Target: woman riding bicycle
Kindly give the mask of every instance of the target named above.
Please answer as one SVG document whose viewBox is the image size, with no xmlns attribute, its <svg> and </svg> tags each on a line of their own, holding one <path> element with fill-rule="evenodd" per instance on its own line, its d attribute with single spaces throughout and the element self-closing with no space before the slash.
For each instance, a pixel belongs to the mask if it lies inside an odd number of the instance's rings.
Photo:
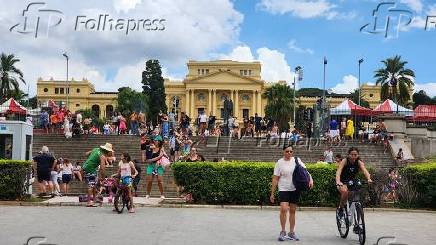
<svg viewBox="0 0 436 245">
<path fill-rule="evenodd" d="M 131 160 L 131 156 L 127 153 L 122 153 L 121 160 L 119 163 L 118 175 L 120 176 L 120 184 L 127 187 L 128 194 L 130 202 L 131 203 L 133 204 L 132 187 L 132 179 L 135 178 L 138 173 L 138 172 L 135 167 L 133 162 Z M 134 213 L 134 209 L 132 205 L 129 211 L 129 213 Z M 133 174 L 132 176 L 132 172 L 133 170 Z"/>
<path fill-rule="evenodd" d="M 368 183 L 372 183 L 371 177 L 368 171 L 365 166 L 364 162 L 359 158 L 359 150 L 355 147 L 351 147 L 348 151 L 348 157 L 342 160 L 339 165 L 336 174 L 336 184 L 340 194 L 339 215 L 342 216 L 343 214 L 343 208 L 346 204 L 349 194 L 348 187 L 347 185 L 349 181 L 354 181 L 359 170 L 363 172 L 368 182 Z"/>
</svg>

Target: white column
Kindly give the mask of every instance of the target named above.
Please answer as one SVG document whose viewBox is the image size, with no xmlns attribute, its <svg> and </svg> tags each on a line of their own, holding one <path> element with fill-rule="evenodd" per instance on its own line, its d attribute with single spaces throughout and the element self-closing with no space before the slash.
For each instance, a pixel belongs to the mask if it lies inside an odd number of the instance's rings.
<svg viewBox="0 0 436 245">
<path fill-rule="evenodd" d="M 256 92 L 254 89 L 252 92 L 252 108 L 250 113 L 253 117 L 256 112 L 258 113 L 258 112 L 256 108 Z"/>
<path fill-rule="evenodd" d="M 208 89 L 208 106 L 207 110 L 205 110 L 206 115 L 209 115 L 212 110 L 212 90 L 210 89 Z"/>
<path fill-rule="evenodd" d="M 239 116 L 239 91 L 237 90 L 235 90 L 235 109 L 234 113 L 235 117 L 239 118 L 237 119 L 241 118 Z"/>
<path fill-rule="evenodd" d="M 191 103 L 190 110 L 191 114 L 189 116 L 192 118 L 198 116 L 194 113 L 196 113 L 195 110 L 194 104 L 195 98 L 195 92 L 193 88 L 191 91 L 191 94 L 192 92 L 190 99 L 191 97 Z"/>
<path fill-rule="evenodd" d="M 213 93 L 212 106 L 212 113 L 214 116 L 218 116 L 216 114 L 217 108 L 218 104 L 217 106 L 216 95 L 217 92 L 216 89 L 213 89 Z"/>
<path fill-rule="evenodd" d="M 259 116 L 264 116 L 264 113 L 262 105 L 262 92 L 260 91 L 256 91 L 257 93 L 257 112 Z"/>
<path fill-rule="evenodd" d="M 187 89 L 186 91 L 185 98 L 185 111 L 186 115 L 188 115 L 189 117 L 190 113 L 189 108 L 190 102 L 190 98 L 189 100 L 190 94 L 190 90 Z"/>
</svg>

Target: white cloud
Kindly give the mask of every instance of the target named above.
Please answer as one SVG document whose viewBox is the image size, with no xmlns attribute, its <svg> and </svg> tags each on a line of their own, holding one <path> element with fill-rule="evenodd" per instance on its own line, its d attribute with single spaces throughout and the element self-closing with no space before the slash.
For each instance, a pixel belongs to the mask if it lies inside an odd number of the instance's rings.
<svg viewBox="0 0 436 245">
<path fill-rule="evenodd" d="M 422 84 L 415 84 L 415 85 L 414 89 L 416 93 L 417 92 L 421 90 L 424 90 L 428 96 L 432 97 L 436 96 L 436 83 L 424 83 Z"/>
<path fill-rule="evenodd" d="M 342 83 L 338 83 L 335 87 L 331 88 L 334 93 L 345 94 L 353 92 L 354 90 L 358 88 L 358 80 L 355 76 L 351 75 L 347 75 L 343 77 L 343 79 Z"/>
<path fill-rule="evenodd" d="M 314 51 L 312 49 L 308 48 L 302 48 L 298 46 L 297 47 L 296 41 L 297 40 L 293 39 L 288 42 L 288 47 L 289 49 L 298 53 L 303 53 L 314 54 Z"/>
<path fill-rule="evenodd" d="M 423 4 L 421 0 L 401 0 L 401 3 L 403 3 L 407 5 L 412 9 L 417 12 L 421 12 L 423 8 Z"/>
<path fill-rule="evenodd" d="M 410 25 L 406 26 L 401 29 L 403 31 L 408 31 L 412 29 L 410 28 L 415 28 L 424 29 L 426 25 L 427 20 L 427 16 L 436 16 L 436 4 L 435 4 L 428 6 L 428 7 L 423 15 L 419 15 L 415 17 Z M 433 25 L 428 28 L 430 28 L 434 29 L 434 23 Z M 432 21 L 434 22 L 434 18 Z M 430 23 L 429 23 L 430 25 L 432 24 Z"/>
<path fill-rule="evenodd" d="M 14 1 L 0 0 L 0 6 L 8 6 L 8 11 L 0 11 L 0 19 L 5 20 L 0 22 L 0 40 L 2 52 L 14 54 L 21 59 L 20 63 L 27 80 L 31 83 L 31 95 L 35 94 L 36 81 L 38 77 L 46 78 L 52 76 L 56 79 L 64 79 L 65 68 L 62 53 L 67 52 L 71 58 L 70 65 L 76 79 L 87 77 L 98 89 L 109 90 L 119 83 L 116 79 L 133 81 L 135 77 L 140 76 L 141 72 L 134 74 L 126 73 L 136 71 L 138 63 L 145 62 L 145 58 L 159 59 L 162 66 L 169 70 L 166 74 L 185 66 L 188 59 L 206 59 L 210 53 L 226 45 L 234 45 L 238 40 L 240 26 L 243 20 L 243 15 L 236 10 L 231 0 L 190 1 L 180 0 L 129 1 L 125 0 L 113 0 L 109 5 L 107 0 L 81 1 L 61 1 L 49 0 L 45 1 L 47 8 L 61 10 L 64 14 L 64 18 L 61 24 L 50 31 L 49 36 L 35 38 L 8 31 L 11 26 L 22 21 L 21 11 L 28 5 L 20 1 Z M 160 32 L 144 31 L 131 32 L 128 36 L 125 32 L 113 31 L 74 31 L 76 16 L 83 15 L 98 19 L 99 14 L 108 14 L 113 18 L 137 19 L 156 18 L 165 18 L 165 30 Z M 27 91 L 27 86 L 22 88 Z"/>
<path fill-rule="evenodd" d="M 257 57 L 254 56 L 249 46 L 237 46 L 228 54 L 219 54 L 215 56 L 220 59 L 228 59 L 232 60 L 246 62 L 255 61 L 260 61 L 262 66 L 261 78 L 267 82 L 277 82 L 280 80 L 291 81 L 293 77 L 293 73 L 285 58 L 285 55 L 279 51 L 270 49 L 266 47 L 263 47 L 256 50 Z"/>
<path fill-rule="evenodd" d="M 272 14 L 278 14 L 282 15 L 287 14 L 293 15 L 293 16 L 305 19 L 312 18 L 323 17 L 330 20 L 333 19 L 351 19 L 357 16 L 356 12 L 354 11 L 347 13 L 341 13 L 337 11 L 337 5 L 333 4 L 328 0 L 289 0 L 285 1 L 281 0 L 261 0 L 257 5 L 258 8 Z"/>
</svg>

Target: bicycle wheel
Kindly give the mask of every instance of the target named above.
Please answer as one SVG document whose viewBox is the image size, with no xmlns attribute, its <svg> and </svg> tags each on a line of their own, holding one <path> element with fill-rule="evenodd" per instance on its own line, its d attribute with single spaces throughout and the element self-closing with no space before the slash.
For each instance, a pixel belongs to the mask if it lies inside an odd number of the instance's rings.
<svg viewBox="0 0 436 245">
<path fill-rule="evenodd" d="M 128 209 L 126 210 L 130 210 L 132 207 L 133 203 L 131 202 L 130 201 L 127 189 L 125 192 L 124 190 L 123 197 L 123 205 Z"/>
<path fill-rule="evenodd" d="M 339 233 L 341 237 L 345 239 L 347 237 L 349 230 L 349 225 L 347 211 L 346 206 L 343 211 L 343 213 L 342 217 L 339 217 L 338 213 L 339 211 L 339 207 L 336 211 L 336 220 Z"/>
<path fill-rule="evenodd" d="M 114 205 L 115 209 L 118 213 L 122 213 L 125 205 L 123 198 L 123 191 L 121 190 L 117 190 L 116 194 L 114 198 Z"/>
<path fill-rule="evenodd" d="M 364 213 L 362 205 L 360 203 L 356 203 L 356 225 L 355 223 L 356 232 L 359 238 L 359 243 L 360 245 L 364 245 L 365 244 L 366 236 L 366 232 L 364 218 Z"/>
</svg>

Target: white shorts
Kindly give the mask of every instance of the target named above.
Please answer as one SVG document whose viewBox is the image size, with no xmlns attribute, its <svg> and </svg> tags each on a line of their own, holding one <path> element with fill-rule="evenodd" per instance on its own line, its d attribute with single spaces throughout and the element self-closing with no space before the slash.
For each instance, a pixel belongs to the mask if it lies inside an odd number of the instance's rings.
<svg viewBox="0 0 436 245">
<path fill-rule="evenodd" d="M 339 135 L 339 130 L 330 130 L 330 137 L 333 138 L 340 136 Z"/>
</svg>

